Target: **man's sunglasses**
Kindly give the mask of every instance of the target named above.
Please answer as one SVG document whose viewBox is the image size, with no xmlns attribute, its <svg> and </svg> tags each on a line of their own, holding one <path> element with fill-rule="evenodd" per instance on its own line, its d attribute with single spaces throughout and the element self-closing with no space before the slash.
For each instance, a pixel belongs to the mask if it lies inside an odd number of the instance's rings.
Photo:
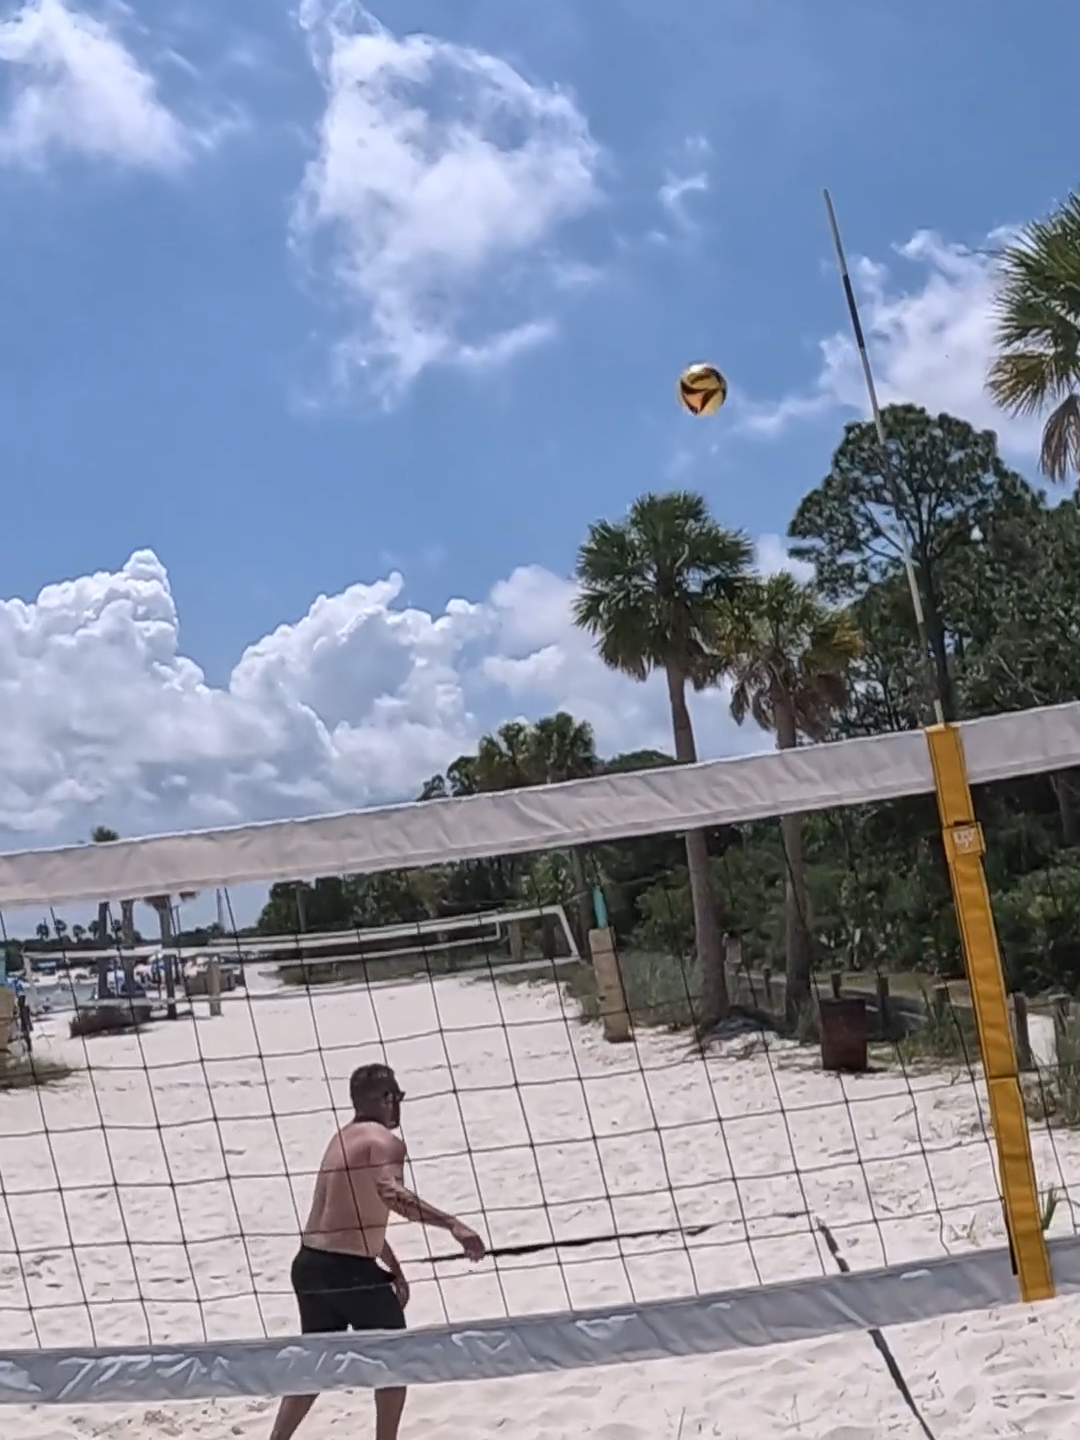
<svg viewBox="0 0 1080 1440">
<path fill-rule="evenodd" d="M 400 1104 L 406 1097 L 405 1092 L 399 1089 L 386 1089 L 381 1094 L 381 1098 L 385 1101 L 392 1101 Z"/>
</svg>

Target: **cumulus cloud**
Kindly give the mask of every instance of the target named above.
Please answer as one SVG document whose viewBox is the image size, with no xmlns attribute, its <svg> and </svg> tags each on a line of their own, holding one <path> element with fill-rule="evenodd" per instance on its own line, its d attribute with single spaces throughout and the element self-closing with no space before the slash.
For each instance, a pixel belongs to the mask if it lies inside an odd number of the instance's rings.
<svg viewBox="0 0 1080 1440">
<path fill-rule="evenodd" d="M 502 362 L 550 338 L 555 328 L 550 315 L 536 313 L 543 276 L 556 288 L 560 271 L 547 251 L 560 224 L 582 213 L 595 200 L 599 152 L 583 116 L 566 93 L 532 82 L 497 57 L 421 33 L 397 38 L 357 4 L 304 0 L 299 14 L 326 97 L 316 152 L 306 172 L 292 215 L 292 240 L 312 274 L 330 282 L 335 300 L 346 312 L 345 337 L 335 347 L 334 379 L 346 390 L 361 376 L 386 397 L 400 390 L 431 365 L 457 363 L 476 368 Z"/>
<path fill-rule="evenodd" d="M 30 0 L 0 24 L 0 80 L 6 80 L 10 95 L 0 125 L 0 162 L 38 167 L 56 153 L 64 152 L 144 170 L 172 173 L 186 165 L 195 147 L 208 141 L 187 128 L 161 100 L 156 80 L 124 42 L 116 25 L 58 0 Z M 111 13 L 122 20 L 126 13 L 117 5 Z"/>
<path fill-rule="evenodd" d="M 84 837 L 97 822 L 134 834 L 324 812 L 413 796 L 424 779 L 473 746 L 479 734 L 513 716 L 530 717 L 564 707 L 594 725 L 602 754 L 644 746 L 671 748 L 666 688 L 658 678 L 642 686 L 606 670 L 570 617 L 573 583 L 535 565 L 516 569 L 481 601 L 451 600 L 437 614 L 408 605 L 400 572 L 317 599 L 301 619 L 280 626 L 243 652 L 225 684 L 215 687 L 182 648 L 179 619 L 165 568 L 154 553 L 144 549 L 114 573 L 100 573 L 47 586 L 33 602 L 0 601 L 0 830 L 5 848 Z M 694 699 L 700 748 L 704 756 L 767 748 L 765 736 L 733 727 L 723 694 L 715 692 Z M 775 536 L 762 539 L 759 556 L 763 570 L 790 564 Z"/>
<path fill-rule="evenodd" d="M 1015 453 L 1031 453 L 1038 447 L 1038 420 L 1009 418 L 994 407 L 984 388 L 987 369 L 993 350 L 994 253 L 1009 239 L 1006 232 L 991 233 L 983 250 L 975 251 L 949 243 L 933 232 L 921 231 L 897 250 L 895 264 L 888 266 L 863 258 L 851 270 L 881 403 L 914 402 L 935 412 L 943 410 L 961 415 L 980 428 L 994 429 Z M 820 342 L 821 369 L 808 388 L 764 405 L 738 401 L 740 427 L 768 436 L 780 433 L 794 424 L 839 410 L 866 414 L 867 400 L 858 354 L 847 328 L 839 328 Z"/>
</svg>

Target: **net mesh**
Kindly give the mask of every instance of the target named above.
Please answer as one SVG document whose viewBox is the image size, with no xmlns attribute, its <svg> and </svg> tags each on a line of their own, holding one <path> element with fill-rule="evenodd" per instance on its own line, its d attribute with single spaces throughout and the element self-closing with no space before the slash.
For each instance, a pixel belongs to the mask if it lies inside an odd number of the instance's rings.
<svg viewBox="0 0 1080 1440">
<path fill-rule="evenodd" d="M 164 951 L 118 944 L 105 964 L 113 989 L 134 978 L 147 999 L 119 998 L 112 1007 L 150 1020 L 116 1034 L 68 1034 L 94 1028 L 97 959 L 57 908 L 36 922 L 50 938 L 24 950 L 34 1022 L 32 1063 L 44 1081 L 56 1066 L 72 1066 L 74 1078 L 0 1096 L 0 1348 L 190 1344 L 295 1335 L 298 1319 L 288 1276 L 321 1158 L 335 1126 L 349 1119 L 348 1076 L 359 1062 L 391 1063 L 407 1095 L 403 1125 L 412 1188 L 482 1232 L 495 1254 L 472 1268 L 440 1233 L 394 1223 L 389 1234 L 412 1282 L 411 1327 L 633 1305 L 837 1274 L 837 1252 L 855 1273 L 1005 1244 L 1001 1199 L 973 1020 L 962 993 L 957 935 L 932 804 L 920 798 L 891 805 L 817 814 L 804 835 L 805 890 L 787 898 L 794 872 L 782 824 L 766 821 L 710 834 L 711 868 L 728 927 L 726 970 L 735 1016 L 699 1044 L 701 978 L 691 958 L 691 915 L 682 841 L 661 835 L 584 851 L 587 891 L 576 890 L 565 852 L 532 853 L 514 865 L 497 910 L 431 918 L 431 907 L 477 876 L 425 870 L 274 886 L 257 926 L 246 926 L 227 889 L 218 898 L 224 926 L 206 925 L 206 896 L 171 908 Z M 782 1038 L 784 946 L 792 921 L 803 924 L 815 960 L 814 1001 L 863 996 L 871 1010 L 868 1073 L 825 1073 L 810 1011 L 794 1018 L 797 1038 Z M 629 1044 L 606 1043 L 581 909 L 602 894 L 634 1027 Z M 1041 1191 L 1055 1197 L 1054 1233 L 1071 1226 L 1077 1147 L 1044 1119 L 1034 1134 Z M 1034 1088 L 1051 1117 L 1064 1083 L 1050 1020 L 1032 1008 Z M 873 835 L 906 832 L 911 865 L 902 875 L 873 860 Z M 222 963 L 221 1001 L 208 995 L 208 955 Z M 8 915 L 7 936 L 35 937 L 35 922 Z M 177 956 L 171 1022 L 167 991 L 169 954 Z"/>
</svg>

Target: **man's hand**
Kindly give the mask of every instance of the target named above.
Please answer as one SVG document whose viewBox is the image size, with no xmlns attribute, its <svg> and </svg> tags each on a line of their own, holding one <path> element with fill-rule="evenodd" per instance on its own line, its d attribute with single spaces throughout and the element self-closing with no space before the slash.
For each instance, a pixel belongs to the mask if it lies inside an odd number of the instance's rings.
<svg viewBox="0 0 1080 1440">
<path fill-rule="evenodd" d="M 392 1278 L 392 1286 L 396 1297 L 403 1311 L 410 1297 L 410 1288 L 404 1274 L 400 1263 L 390 1243 L 386 1239 L 378 1258 L 389 1271 Z"/>
<path fill-rule="evenodd" d="M 486 1250 L 484 1242 L 476 1232 L 459 1220 L 455 1220 L 449 1228 L 449 1232 L 461 1247 L 468 1259 L 475 1263 L 484 1257 Z"/>
</svg>

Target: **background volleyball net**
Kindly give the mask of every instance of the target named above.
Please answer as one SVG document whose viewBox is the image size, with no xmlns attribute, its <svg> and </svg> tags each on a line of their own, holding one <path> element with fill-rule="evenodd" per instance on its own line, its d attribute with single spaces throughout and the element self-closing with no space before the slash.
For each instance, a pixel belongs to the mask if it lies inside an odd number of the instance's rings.
<svg viewBox="0 0 1080 1440">
<path fill-rule="evenodd" d="M 921 732 L 323 819 L 0 858 L 0 917 L 34 1017 L 27 1059 L 13 1017 L 6 1070 L 26 1083 L 0 1093 L 0 1403 L 188 1398 L 490 1377 L 763 1344 L 902 1323 L 1019 1299 L 1024 1261 L 1049 1238 L 1055 1290 L 1080 1289 L 1073 1200 L 1080 1175 L 1080 1052 L 1066 995 L 1078 911 L 1059 778 L 1080 763 L 1080 705 L 976 721 L 960 727 L 995 884 L 995 847 L 1011 846 L 1011 889 L 996 892 L 1009 987 L 1031 992 L 1012 1020 L 1021 1043 L 1022 1140 L 1034 1159 L 1034 1213 L 1006 1222 L 1007 1169 L 1024 1168 L 1014 1127 L 999 1144 L 973 1003 L 963 967 L 927 740 Z M 483 1232 L 493 1254 L 472 1268 L 445 1235 L 395 1223 L 390 1236 L 413 1285 L 407 1335 L 299 1338 L 288 1276 L 320 1158 L 336 1123 L 348 1118 L 348 1075 L 369 1059 L 393 1064 L 405 1089 L 404 1124 L 414 1188 Z M 700 1038 L 708 991 L 695 960 L 683 833 L 708 831 L 709 869 L 723 916 L 731 1015 Z M 868 1071 L 826 1071 L 821 1051 L 860 1045 L 837 995 L 869 1010 Z M 791 1005 L 781 974 L 796 922 L 815 960 L 809 1004 Z M 118 1033 L 88 1033 L 123 1013 L 146 1022 Z M 791 815 L 801 815 L 801 858 L 792 854 Z"/>
</svg>

